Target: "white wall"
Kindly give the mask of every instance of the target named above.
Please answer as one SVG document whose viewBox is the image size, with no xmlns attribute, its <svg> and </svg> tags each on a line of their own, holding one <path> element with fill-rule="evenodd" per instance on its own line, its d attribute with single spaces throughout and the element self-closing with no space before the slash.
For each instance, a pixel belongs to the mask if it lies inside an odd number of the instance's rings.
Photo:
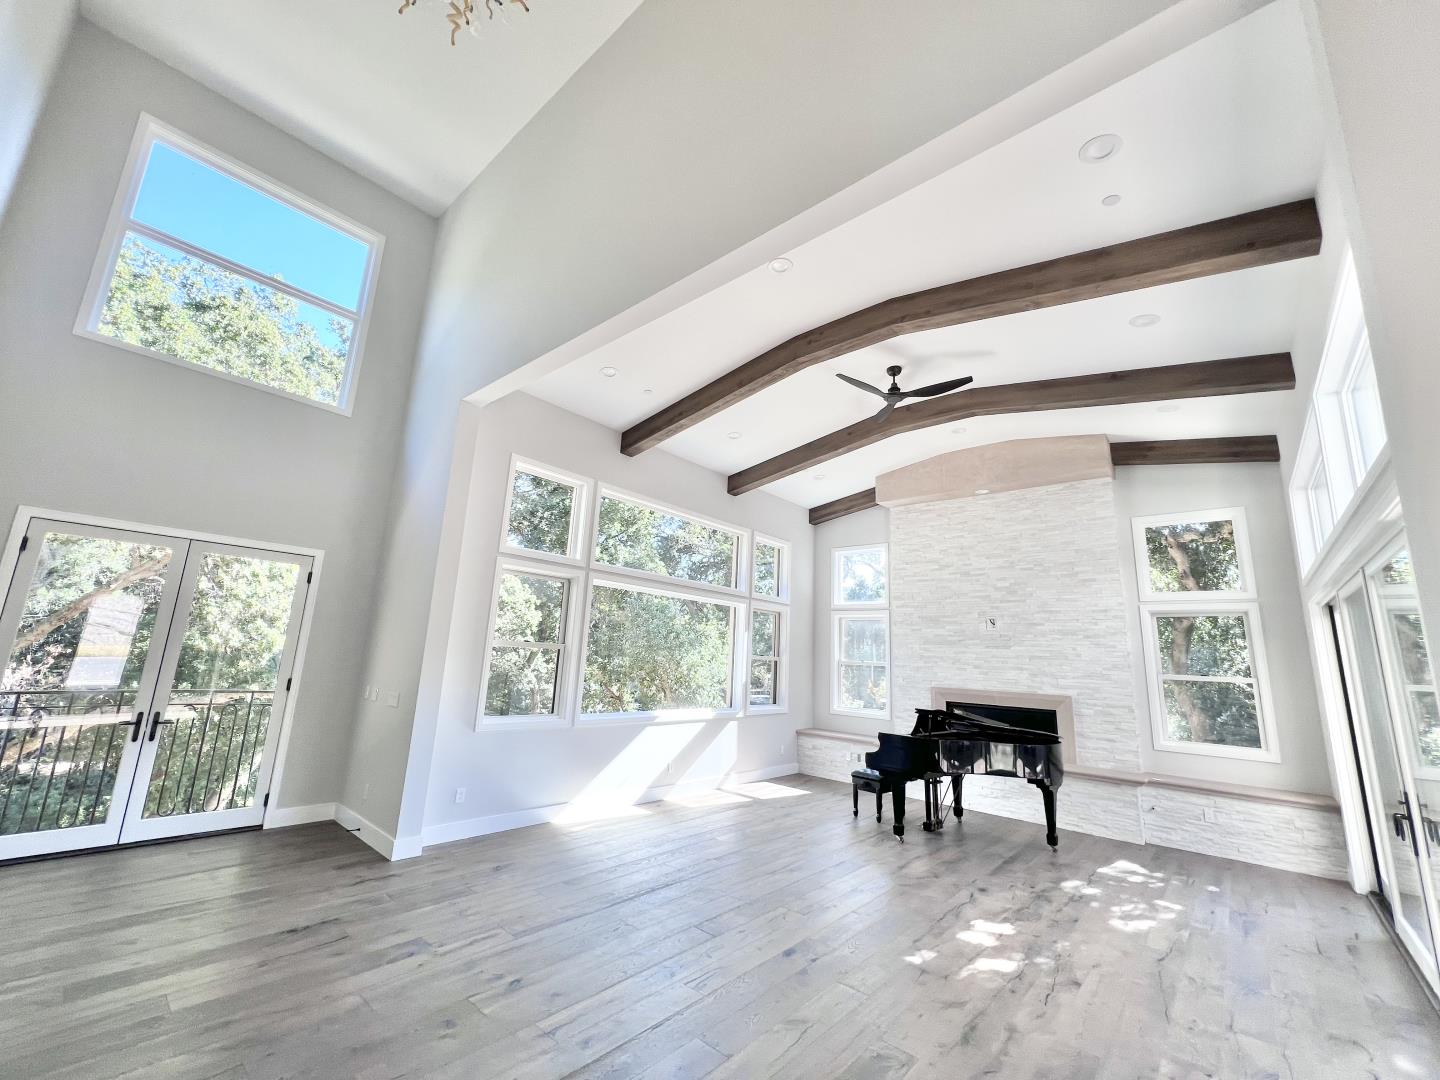
<svg viewBox="0 0 1440 1080">
<path fill-rule="evenodd" d="M 78 0 L 46 0 L 40 3 L 23 0 L 3 0 L 0 4 L 0 220 L 4 214 L 53 75 L 75 20 Z"/>
<path fill-rule="evenodd" d="M 1440 365 L 1435 362 L 1440 334 L 1440 182 L 1440 64 L 1436 60 L 1440 31 L 1440 6 L 1429 0 L 1392 0 L 1384 4 L 1358 4 L 1350 0 L 1304 0 L 1327 114 L 1329 147 L 1339 166 L 1338 197 L 1352 242 L 1398 490 L 1404 510 L 1424 619 L 1431 630 L 1440 625 L 1440 470 L 1440 425 L 1435 421 L 1440 394 Z"/>
<path fill-rule="evenodd" d="M 891 721 L 836 713 L 832 711 L 834 671 L 834 636 L 832 630 L 832 581 L 833 553 L 836 549 L 889 542 L 889 510 L 884 507 L 876 507 L 830 521 L 814 528 L 813 618 L 816 630 L 813 677 L 813 727 L 873 736 L 878 730 L 891 730 Z M 911 725 L 902 723 L 903 730 L 908 731 Z"/>
<path fill-rule="evenodd" d="M 64 55 L 0 232 L 0 521 L 7 530 L 18 504 L 323 549 L 326 556 L 283 785 L 275 800 L 281 807 L 333 802 L 338 796 L 363 674 L 361 662 L 435 232 L 433 219 L 159 62 L 81 21 Z M 353 417 L 348 418 L 74 335 L 72 330 L 140 112 L 145 111 L 385 235 L 386 243 Z"/>
<path fill-rule="evenodd" d="M 441 681 L 438 723 L 424 821 L 426 841 L 477 833 L 516 823 L 516 813 L 566 805 L 582 795 L 587 801 L 630 800 L 651 788 L 708 782 L 732 773 L 790 771 L 796 759 L 794 731 L 810 722 L 812 532 L 804 509 L 765 494 L 728 497 L 724 477 L 660 451 L 634 459 L 621 456 L 612 430 L 524 394 L 516 394 L 481 409 L 470 408 L 461 429 L 473 442 L 459 563 L 451 586 L 454 599 Z M 476 720 L 507 480 L 512 454 L 790 542 L 791 580 L 788 711 L 729 720 L 476 732 Z M 455 789 L 466 787 L 465 804 L 455 803 Z M 521 814 L 521 823 L 540 819 Z"/>
<path fill-rule="evenodd" d="M 1333 791 L 1307 638 L 1288 514 L 1277 464 L 1227 464 L 1123 467 L 1116 470 L 1114 491 L 1118 516 L 1121 572 L 1136 668 L 1137 714 L 1141 719 L 1141 762 L 1147 772 L 1289 791 L 1329 794 Z M 1244 508 L 1253 563 L 1281 760 L 1277 763 L 1235 760 L 1155 749 L 1150 732 L 1150 701 L 1144 668 L 1132 518 L 1233 507 Z"/>
<path fill-rule="evenodd" d="M 947 0 L 915 0 L 881 9 L 866 0 L 812 0 L 736 7 L 703 0 L 643 4 L 476 180 L 444 217 L 408 423 L 369 667 L 370 681 L 402 689 L 403 717 L 362 714 L 345 798 L 371 788 L 375 820 L 407 837 L 420 831 L 439 700 L 439 645 L 448 623 L 448 576 L 459 538 L 446 524 L 452 468 L 468 468 L 455 445 L 458 401 L 752 241 L 1170 6 L 1168 0 L 1119 0 L 1102 6 L 1009 0 L 963 5 Z M 1222 5 L 1230 18 L 1249 6 L 1239 2 Z M 408 761 L 409 781 L 396 775 Z"/>
</svg>

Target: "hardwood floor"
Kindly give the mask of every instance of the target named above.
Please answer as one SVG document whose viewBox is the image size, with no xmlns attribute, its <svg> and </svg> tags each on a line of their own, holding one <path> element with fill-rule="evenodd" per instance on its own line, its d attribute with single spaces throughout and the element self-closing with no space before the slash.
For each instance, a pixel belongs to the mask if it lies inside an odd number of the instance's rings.
<svg viewBox="0 0 1440 1080">
<path fill-rule="evenodd" d="M 1269 1077 L 1440 1077 L 1440 1024 L 1365 900 L 1339 884 L 1196 855 L 1063 833 L 1058 856 L 1045 847 L 1038 827 L 973 813 L 938 836 L 915 829 L 902 846 L 867 814 L 852 820 L 848 787 L 797 776 L 585 826 L 543 826 L 432 848 L 419 860 L 388 864 L 334 824 L 226 836 L 0 868 L 0 907 L 10 934 L 0 966 L 0 1074 L 7 1078 L 141 1078 L 646 1077 L 1034 1078 Z"/>
</svg>

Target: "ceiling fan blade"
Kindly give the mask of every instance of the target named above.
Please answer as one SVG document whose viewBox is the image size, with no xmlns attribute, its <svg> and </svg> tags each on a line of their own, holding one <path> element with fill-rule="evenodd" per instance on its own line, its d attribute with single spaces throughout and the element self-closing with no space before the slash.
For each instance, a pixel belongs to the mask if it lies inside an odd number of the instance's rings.
<svg viewBox="0 0 1440 1080">
<path fill-rule="evenodd" d="M 838 373 L 836 377 L 846 382 L 851 385 L 881 397 L 886 397 L 885 391 L 844 374 Z"/>
<path fill-rule="evenodd" d="M 887 400 L 886 404 L 869 419 L 872 421 L 877 422 L 882 420 L 891 412 L 895 409 L 896 405 L 894 401 Z"/>
<path fill-rule="evenodd" d="M 966 377 L 955 379 L 933 384 L 913 390 L 904 392 L 906 397 L 931 397 L 940 395 L 969 384 L 973 381 L 973 377 Z"/>
</svg>

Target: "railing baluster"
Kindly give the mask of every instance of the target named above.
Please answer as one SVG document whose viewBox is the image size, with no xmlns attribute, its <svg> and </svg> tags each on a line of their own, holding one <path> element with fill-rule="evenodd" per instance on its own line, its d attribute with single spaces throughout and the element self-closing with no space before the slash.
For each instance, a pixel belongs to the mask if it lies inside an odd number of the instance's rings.
<svg viewBox="0 0 1440 1080">
<path fill-rule="evenodd" d="M 201 737 L 200 744 L 195 756 L 190 785 L 184 803 L 185 808 L 184 813 L 193 812 L 193 803 L 195 783 L 198 778 L 200 758 L 203 756 L 211 722 L 214 715 L 213 701 L 215 696 L 212 691 L 205 707 L 205 719 L 201 729 Z"/>
<path fill-rule="evenodd" d="M 109 725 L 105 751 L 104 751 L 102 768 L 90 809 L 87 825 L 93 825 L 101 803 L 107 801 L 108 797 L 101 795 L 106 786 L 108 776 L 112 790 L 115 780 L 112 774 L 110 758 L 118 729 L 117 725 Z M 105 729 L 96 728 L 97 736 L 92 746 L 98 744 L 99 738 L 98 732 Z"/>
<path fill-rule="evenodd" d="M 201 800 L 197 811 L 193 799 L 193 783 L 190 812 L 204 812 L 207 808 L 211 781 L 214 771 L 221 734 L 224 725 L 226 710 L 230 703 L 228 701 L 220 705 L 218 717 L 215 714 L 214 703 L 214 692 L 211 696 L 212 705 L 211 714 L 214 721 L 214 738 L 211 743 L 210 758 L 206 770 L 205 780 L 201 790 Z"/>
<path fill-rule="evenodd" d="M 227 779 L 230 775 L 230 763 L 236 752 L 236 727 L 240 711 L 235 706 L 239 703 L 237 698 L 226 703 L 230 713 L 229 735 L 226 745 L 224 763 L 219 776 L 219 782 L 216 792 L 216 801 L 215 810 L 230 808 L 221 804 L 230 802 L 230 797 L 225 795 Z M 234 790 L 232 781 L 230 788 L 232 795 Z M 239 763 L 237 759 L 236 766 L 238 771 Z"/>
<path fill-rule="evenodd" d="M 239 757 L 237 761 L 235 775 L 231 789 L 230 808 L 235 808 L 242 795 L 242 791 L 240 779 L 240 770 L 246 769 L 248 786 L 248 770 L 246 766 L 246 749 L 250 742 L 251 728 L 253 720 L 255 700 L 255 693 L 251 692 L 248 696 L 245 718 L 245 725 L 242 731 Z"/>
<path fill-rule="evenodd" d="M 30 772 L 30 778 L 27 784 L 24 802 L 22 803 L 18 819 L 19 823 L 18 832 L 31 831 L 24 828 L 25 819 L 35 787 L 35 781 L 36 769 L 32 768 Z M 37 762 L 42 758 L 48 738 L 49 728 L 39 727 L 41 735 L 39 747 L 34 756 Z"/>
</svg>

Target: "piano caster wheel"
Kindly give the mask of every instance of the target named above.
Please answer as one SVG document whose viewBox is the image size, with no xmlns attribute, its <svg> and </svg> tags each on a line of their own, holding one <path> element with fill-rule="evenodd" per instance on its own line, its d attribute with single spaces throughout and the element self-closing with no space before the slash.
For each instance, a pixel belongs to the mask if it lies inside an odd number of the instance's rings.
<svg viewBox="0 0 1440 1080">
<path fill-rule="evenodd" d="M 854 817 L 858 818 L 858 808 L 851 813 Z"/>
<path fill-rule="evenodd" d="M 922 827 L 923 831 L 930 832 L 935 831 L 933 825 L 929 822 L 923 822 Z"/>
<path fill-rule="evenodd" d="M 1056 838 L 1047 838 L 1047 842 L 1053 852 L 1058 852 L 1058 837 Z"/>
<path fill-rule="evenodd" d="M 877 813 L 876 818 L 876 823 L 882 823 L 882 815 Z"/>
</svg>

